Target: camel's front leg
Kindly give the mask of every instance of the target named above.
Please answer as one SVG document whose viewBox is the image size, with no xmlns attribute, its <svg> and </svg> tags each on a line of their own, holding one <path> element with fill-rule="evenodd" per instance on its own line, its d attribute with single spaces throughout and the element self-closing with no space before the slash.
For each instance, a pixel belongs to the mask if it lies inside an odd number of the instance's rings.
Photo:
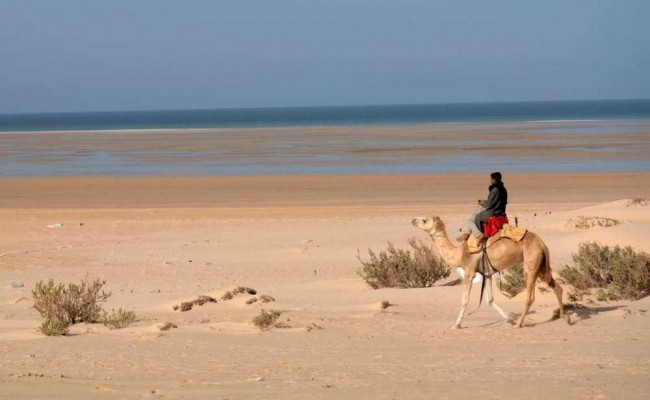
<svg viewBox="0 0 650 400">
<path fill-rule="evenodd" d="M 461 302 L 461 309 L 456 321 L 452 329 L 460 329 L 461 325 L 469 300 L 470 293 L 472 286 L 472 282 L 476 274 L 475 272 L 466 272 L 464 278 L 464 291 Z"/>
<path fill-rule="evenodd" d="M 494 300 L 492 286 L 492 276 L 485 276 L 486 282 L 486 286 L 488 298 L 488 304 L 496 311 L 505 319 L 508 319 L 508 315 L 498 306 Z"/>
</svg>

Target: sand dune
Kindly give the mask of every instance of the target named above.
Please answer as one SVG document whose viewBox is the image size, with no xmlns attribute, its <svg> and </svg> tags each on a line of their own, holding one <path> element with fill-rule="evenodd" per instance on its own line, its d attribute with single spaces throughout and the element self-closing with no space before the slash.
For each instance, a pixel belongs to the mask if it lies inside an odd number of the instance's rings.
<svg viewBox="0 0 650 400">
<path fill-rule="evenodd" d="M 284 198 L 269 185 L 270 197 L 261 196 L 258 203 L 244 194 L 238 207 L 196 207 L 152 197 L 150 206 L 127 189 L 123 207 L 99 209 L 120 196 L 105 199 L 81 190 L 77 180 L 44 202 L 35 181 L 8 183 L 0 213 L 0 353 L 0 398 L 242 398 L 301 399 L 305 398 L 458 399 L 479 396 L 488 398 L 641 399 L 650 396 L 648 380 L 650 363 L 650 301 L 595 303 L 573 315 L 573 326 L 550 320 L 556 303 L 551 293 L 538 293 L 530 315 L 531 327 L 515 331 L 486 305 L 465 320 L 466 329 L 450 331 L 459 306 L 461 286 L 444 286 L 422 289 L 369 289 L 358 275 L 357 250 L 385 248 L 388 240 L 403 248 L 409 236 L 430 240 L 408 222 L 415 215 L 437 212 L 452 232 L 468 217 L 475 189 L 456 187 L 459 201 L 441 201 L 437 189 L 427 188 L 421 197 L 399 196 L 378 189 L 366 198 L 354 179 L 338 181 L 348 196 L 344 205 L 335 195 L 321 196 L 322 208 L 304 205 L 313 193 Z M 626 198 L 648 195 L 647 176 L 640 174 L 600 186 L 597 176 L 573 182 L 582 192 L 568 190 L 570 178 L 541 179 L 536 189 L 523 178 L 512 178 L 513 209 L 521 224 L 540 234 L 550 247 L 553 267 L 557 272 L 581 242 L 594 239 L 606 244 L 633 245 L 637 250 L 650 251 L 650 205 L 627 206 Z M 41 318 L 32 307 L 30 291 L 36 281 L 52 277 L 62 281 L 76 281 L 87 276 L 104 278 L 113 294 L 105 307 L 134 309 L 141 320 L 126 329 L 112 331 L 99 324 L 77 324 L 69 337 L 44 337 L 36 331 Z M 261 332 L 250 323 L 262 308 L 283 310 L 282 319 L 290 328 Z M 252 295 L 243 294 L 225 302 L 219 299 L 224 292 L 241 285 L 272 296 L 276 302 L 245 304 Z M 612 218 L 622 222 L 614 227 L 567 228 L 568 220 L 580 216 Z M 174 304 L 208 294 L 218 300 L 185 312 L 173 311 Z M 521 296 L 509 300 L 496 291 L 496 299 L 507 312 L 518 314 L 523 306 Z M 288 178 L 285 188 L 299 192 L 299 185 Z M 160 325 L 170 321 L 179 327 L 161 332 Z M 114 181 L 112 185 L 136 188 L 135 183 Z M 385 185 L 401 184 L 397 178 L 386 178 Z M 453 176 L 437 183 L 453 186 Z M 85 208 L 66 207 L 70 204 L 87 202 Z M 323 188 L 335 180 L 312 183 Z M 11 288 L 11 282 L 23 282 L 23 288 Z M 381 311 L 382 300 L 394 305 Z M 475 291 L 471 308 L 478 302 Z M 61 222 L 61 228 L 46 227 Z"/>
</svg>

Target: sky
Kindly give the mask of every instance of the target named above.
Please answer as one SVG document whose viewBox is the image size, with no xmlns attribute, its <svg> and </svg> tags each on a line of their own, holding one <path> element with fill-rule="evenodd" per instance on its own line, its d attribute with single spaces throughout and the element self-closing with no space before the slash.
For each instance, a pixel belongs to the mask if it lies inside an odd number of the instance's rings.
<svg viewBox="0 0 650 400">
<path fill-rule="evenodd" d="M 292 0 L 147 0 L 1 0 L 0 5 L 0 113 L 58 112 L 345 105 L 650 98 L 650 0 L 555 0 L 533 1 L 509 0 L 472 1 L 454 0 Z"/>
</svg>

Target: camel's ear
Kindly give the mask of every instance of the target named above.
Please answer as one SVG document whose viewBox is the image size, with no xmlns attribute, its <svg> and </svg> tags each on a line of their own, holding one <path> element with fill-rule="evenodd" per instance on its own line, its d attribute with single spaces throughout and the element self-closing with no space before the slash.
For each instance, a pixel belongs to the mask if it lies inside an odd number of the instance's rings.
<svg viewBox="0 0 650 400">
<path fill-rule="evenodd" d="M 440 221 L 440 218 L 437 216 L 433 216 L 432 219 L 434 222 Z"/>
</svg>

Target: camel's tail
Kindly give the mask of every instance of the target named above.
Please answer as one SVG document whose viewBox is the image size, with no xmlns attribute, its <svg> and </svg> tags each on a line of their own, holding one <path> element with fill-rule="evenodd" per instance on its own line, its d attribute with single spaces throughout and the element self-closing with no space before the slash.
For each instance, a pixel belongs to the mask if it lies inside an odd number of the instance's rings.
<svg viewBox="0 0 650 400">
<path fill-rule="evenodd" d="M 543 254 L 544 258 L 542 262 L 542 265 L 539 271 L 539 279 L 543 282 L 548 284 L 552 289 L 555 285 L 555 283 L 550 265 L 550 255 L 548 247 L 543 243 Z"/>
</svg>

